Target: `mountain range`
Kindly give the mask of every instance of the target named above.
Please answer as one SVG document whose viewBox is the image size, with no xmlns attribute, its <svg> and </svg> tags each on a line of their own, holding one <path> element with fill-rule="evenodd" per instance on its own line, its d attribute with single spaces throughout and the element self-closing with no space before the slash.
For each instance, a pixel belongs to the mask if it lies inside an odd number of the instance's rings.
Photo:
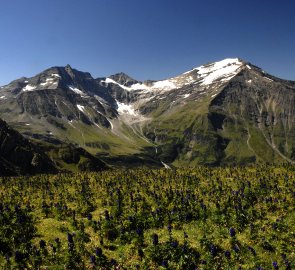
<svg viewBox="0 0 295 270">
<path fill-rule="evenodd" d="M 284 162 L 295 163 L 295 82 L 281 79 L 267 73 L 257 66 L 237 58 L 232 58 L 200 66 L 175 77 L 158 81 L 153 80 L 139 81 L 123 73 L 100 78 L 93 78 L 90 73 L 76 70 L 69 65 L 65 67 L 52 67 L 30 78 L 22 77 L 0 88 L 0 117 L 13 129 L 29 143 L 44 153 L 58 170 L 98 170 L 108 167 L 145 166 L 158 167 L 207 165 L 212 166 L 258 163 L 280 163 Z M 0 144 L 5 144 L 2 136 Z"/>
</svg>

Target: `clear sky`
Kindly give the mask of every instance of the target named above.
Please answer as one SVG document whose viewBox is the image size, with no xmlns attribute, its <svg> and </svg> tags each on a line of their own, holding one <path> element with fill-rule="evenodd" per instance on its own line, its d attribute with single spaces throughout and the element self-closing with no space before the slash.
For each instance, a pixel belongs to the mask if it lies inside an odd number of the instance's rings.
<svg viewBox="0 0 295 270">
<path fill-rule="evenodd" d="M 172 0 L 0 0 L 0 86 L 22 76 L 30 77 L 51 66 L 64 66 L 68 64 L 77 69 L 90 72 L 94 77 L 105 76 L 122 71 L 139 80 L 167 78 L 209 62 L 231 57 L 238 57 L 251 62 L 272 74 L 284 78 L 295 80 L 295 0 L 288 0 Z"/>
</svg>

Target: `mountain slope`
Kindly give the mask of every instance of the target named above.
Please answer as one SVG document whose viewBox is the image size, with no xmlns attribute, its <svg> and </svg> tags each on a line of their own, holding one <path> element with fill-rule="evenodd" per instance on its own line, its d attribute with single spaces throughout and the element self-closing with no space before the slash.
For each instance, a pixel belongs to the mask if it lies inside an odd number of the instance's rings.
<svg viewBox="0 0 295 270">
<path fill-rule="evenodd" d="M 166 162 L 178 166 L 188 166 L 200 164 L 214 165 L 231 164 L 245 164 L 253 162 L 294 162 L 295 158 L 295 83 L 273 77 L 250 63 L 234 58 L 208 64 L 193 69 L 173 78 L 160 81 L 147 81 L 141 82 L 123 73 L 119 73 L 108 77 L 95 79 L 88 73 L 77 71 L 69 66 L 50 68 L 32 78 L 21 78 L 0 89 L 0 116 L 24 135 L 59 147 L 64 143 L 83 148 L 91 153 L 103 158 L 108 162 L 118 164 L 130 163 L 160 166 Z"/>
<path fill-rule="evenodd" d="M 52 162 L 38 147 L 34 145 L 26 139 L 20 134 L 9 127 L 5 122 L 0 119 L 0 175 L 11 175 L 24 174 L 47 173 L 53 173 L 57 172 L 57 170 Z"/>
</svg>

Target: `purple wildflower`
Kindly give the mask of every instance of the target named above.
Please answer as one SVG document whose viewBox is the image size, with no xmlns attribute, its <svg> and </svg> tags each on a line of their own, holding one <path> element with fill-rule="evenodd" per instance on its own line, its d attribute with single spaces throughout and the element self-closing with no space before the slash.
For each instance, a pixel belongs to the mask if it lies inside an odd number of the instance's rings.
<svg viewBox="0 0 295 270">
<path fill-rule="evenodd" d="M 229 233 L 231 237 L 235 237 L 236 233 L 235 229 L 231 227 L 229 230 Z"/>
<path fill-rule="evenodd" d="M 279 269 L 278 263 L 275 261 L 273 261 L 272 264 L 274 269 L 277 269 L 275 270 Z"/>
</svg>

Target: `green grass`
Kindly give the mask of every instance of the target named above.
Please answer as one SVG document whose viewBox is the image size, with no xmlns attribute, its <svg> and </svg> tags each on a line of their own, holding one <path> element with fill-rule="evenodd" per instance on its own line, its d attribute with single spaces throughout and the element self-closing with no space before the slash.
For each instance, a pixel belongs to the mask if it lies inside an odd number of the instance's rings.
<svg viewBox="0 0 295 270">
<path fill-rule="evenodd" d="M 3 244 L 0 248 L 0 267 L 38 269 L 91 269 L 89 258 L 94 254 L 96 259 L 96 269 L 113 269 L 110 261 L 114 258 L 121 269 L 214 269 L 256 269 L 260 266 L 264 269 L 272 269 L 272 262 L 276 261 L 282 269 L 291 269 L 284 266 L 288 262 L 291 268 L 295 264 L 294 241 L 295 232 L 294 195 L 295 173 L 294 166 L 286 165 L 277 167 L 261 165 L 242 168 L 236 167 L 214 168 L 200 167 L 172 170 L 114 170 L 98 173 L 67 174 L 12 178 L 0 178 L 1 208 L 5 204 L 6 210 L 2 214 L 0 221 L 0 241 L 9 241 L 10 257 L 9 264 L 5 262 Z M 35 234 L 24 242 L 18 241 L 19 237 L 10 238 L 11 234 L 3 233 L 6 227 L 11 227 L 15 235 L 22 235 L 25 228 L 36 228 Z M 17 204 L 25 215 L 32 215 L 32 221 L 28 219 L 26 225 L 18 218 L 20 210 L 14 210 Z M 68 245 L 68 233 L 74 235 L 74 249 L 70 251 Z M 15 260 L 15 251 L 21 251 L 24 256 L 22 261 Z M 154 234 L 158 234 L 159 244 L 155 246 L 152 240 Z M 232 238 L 228 232 L 231 227 L 235 229 L 236 235 Z M 96 247 L 101 248 L 104 255 L 95 255 Z M 210 249 L 213 244 L 216 248 L 216 254 L 212 255 Z M 39 246 L 40 240 L 44 240 L 47 244 L 43 248 Z M 161 266 L 164 260 L 168 260 L 168 268 Z M 225 251 L 230 251 L 230 258 L 225 257 Z M 56 243 L 55 238 L 60 238 L 60 247 Z M 140 249 L 143 253 L 143 259 L 139 255 Z M 171 225 L 171 234 L 166 228 Z M 238 252 L 233 251 L 235 246 L 239 248 Z M 178 247 L 171 247 L 177 241 Z M 111 217 L 107 218 L 106 209 Z M 142 229 L 142 234 L 136 232 Z M 88 219 L 90 213 L 92 218 Z"/>
</svg>

